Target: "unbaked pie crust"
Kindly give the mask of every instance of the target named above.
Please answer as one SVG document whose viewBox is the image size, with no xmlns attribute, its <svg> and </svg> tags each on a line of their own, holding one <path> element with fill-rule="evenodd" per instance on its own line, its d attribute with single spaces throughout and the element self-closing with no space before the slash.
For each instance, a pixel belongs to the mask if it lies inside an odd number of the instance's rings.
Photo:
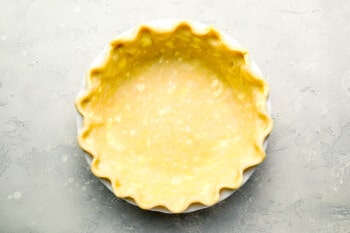
<svg viewBox="0 0 350 233">
<path fill-rule="evenodd" d="M 222 35 L 212 27 L 198 28 L 185 20 L 165 29 L 143 24 L 132 33 L 120 37 L 111 42 L 107 54 L 101 64 L 91 68 L 87 76 L 85 92 L 77 98 L 76 106 L 83 117 L 83 129 L 78 137 L 79 145 L 92 156 L 91 170 L 97 177 L 109 179 L 116 197 L 133 199 L 140 208 L 147 209 L 162 206 L 174 213 L 184 212 L 192 203 L 199 203 L 208 206 L 218 203 L 221 189 L 236 189 L 241 187 L 243 172 L 248 168 L 258 165 L 265 157 L 263 142 L 272 129 L 272 121 L 267 111 L 268 86 L 265 80 L 255 74 L 251 70 L 247 51 L 233 47 L 223 39 Z"/>
</svg>

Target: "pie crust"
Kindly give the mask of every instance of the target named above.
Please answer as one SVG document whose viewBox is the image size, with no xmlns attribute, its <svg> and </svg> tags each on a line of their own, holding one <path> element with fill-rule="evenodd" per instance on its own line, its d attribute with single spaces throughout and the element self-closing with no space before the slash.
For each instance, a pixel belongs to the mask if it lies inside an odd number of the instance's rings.
<svg viewBox="0 0 350 233">
<path fill-rule="evenodd" d="M 132 198 L 140 208 L 149 209 L 161 206 L 173 213 L 184 212 L 192 203 L 200 203 L 209 207 L 220 200 L 220 191 L 224 189 L 236 189 L 241 186 L 244 171 L 261 163 L 265 157 L 263 145 L 265 139 L 272 129 L 272 121 L 267 111 L 268 86 L 265 80 L 252 72 L 247 51 L 237 47 L 233 47 L 225 37 L 212 27 L 204 27 L 185 21 L 179 21 L 166 27 L 153 24 L 146 24 L 113 40 L 99 63 L 93 64 L 86 78 L 86 87 L 84 92 L 80 94 L 75 104 L 83 119 L 83 128 L 78 137 L 79 145 L 92 156 L 91 171 L 98 177 L 108 179 L 111 183 L 115 195 L 122 198 Z"/>
</svg>

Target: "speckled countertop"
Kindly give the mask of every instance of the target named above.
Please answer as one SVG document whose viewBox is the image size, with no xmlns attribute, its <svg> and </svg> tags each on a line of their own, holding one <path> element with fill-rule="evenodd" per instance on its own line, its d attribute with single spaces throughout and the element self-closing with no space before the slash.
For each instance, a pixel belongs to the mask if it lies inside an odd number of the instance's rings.
<svg viewBox="0 0 350 233">
<path fill-rule="evenodd" d="M 2 0 L 0 4 L 0 233 L 29 232 L 35 233 L 60 232 L 278 232 L 350 232 L 350 1 L 305 0 L 287 1 L 254 1 L 250 0 L 228 1 L 201 0 L 189 1 L 103 1 L 97 0 L 77 1 Z M 82 152 L 77 145 L 74 101 L 82 79 L 95 56 L 118 33 L 147 20 L 169 18 L 187 18 L 214 25 L 238 39 L 244 47 L 249 49 L 270 84 L 274 124 L 266 159 L 245 186 L 224 202 L 206 210 L 186 215 L 167 215 L 144 211 L 115 198 L 90 172 Z"/>
</svg>

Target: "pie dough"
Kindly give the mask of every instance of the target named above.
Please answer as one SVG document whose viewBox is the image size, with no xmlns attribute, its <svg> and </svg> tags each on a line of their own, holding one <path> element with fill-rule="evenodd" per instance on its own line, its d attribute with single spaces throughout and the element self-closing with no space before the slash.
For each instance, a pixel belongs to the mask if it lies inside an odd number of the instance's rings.
<svg viewBox="0 0 350 233">
<path fill-rule="evenodd" d="M 208 27 L 199 29 L 187 22 L 181 22 L 166 30 L 144 25 L 136 29 L 132 37 L 121 37 L 111 42 L 102 64 L 91 68 L 86 80 L 86 91 L 78 97 L 76 105 L 84 120 L 83 129 L 78 138 L 80 146 L 94 158 L 90 169 L 97 177 L 109 179 L 116 197 L 133 199 L 140 208 L 147 209 L 162 206 L 174 213 L 182 212 L 195 202 L 208 206 L 218 203 L 221 189 L 236 189 L 240 187 L 244 170 L 262 162 L 265 157 L 263 142 L 272 129 L 272 121 L 267 112 L 268 85 L 265 80 L 251 72 L 247 51 L 231 47 L 215 29 Z"/>
</svg>

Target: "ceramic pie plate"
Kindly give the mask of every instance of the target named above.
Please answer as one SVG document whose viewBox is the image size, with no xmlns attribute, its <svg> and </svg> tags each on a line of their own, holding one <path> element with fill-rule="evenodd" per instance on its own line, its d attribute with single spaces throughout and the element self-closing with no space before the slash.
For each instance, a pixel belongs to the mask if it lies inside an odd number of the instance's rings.
<svg viewBox="0 0 350 233">
<path fill-rule="evenodd" d="M 91 65 L 87 78 L 83 80 L 78 96 L 76 104 L 78 109 L 77 120 L 77 125 L 79 137 L 79 144 L 86 153 L 86 159 L 92 169 L 92 172 L 100 179 L 103 184 L 117 196 L 132 204 L 148 210 L 166 213 L 188 213 L 209 207 L 227 198 L 246 182 L 253 173 L 257 165 L 261 163 L 265 157 L 265 152 L 268 143 L 267 137 L 272 128 L 272 121 L 269 115 L 271 111 L 267 85 L 257 64 L 249 56 L 246 50 L 241 47 L 237 41 L 212 27 L 196 22 L 185 20 L 159 20 L 144 24 L 123 33 L 112 41 L 109 46 L 105 47 Z M 233 135 L 229 132 L 224 135 L 212 130 L 213 137 L 206 135 L 204 138 L 191 133 L 188 126 L 184 126 L 182 131 L 179 129 L 183 126 L 176 123 L 171 123 L 175 120 L 169 116 L 174 112 L 171 107 L 162 105 L 163 102 L 170 102 L 175 101 L 187 103 L 193 98 L 200 96 L 204 99 L 200 94 L 193 95 L 198 89 L 203 90 L 212 90 L 213 87 L 213 96 L 209 92 L 204 94 L 208 95 L 205 103 L 211 103 L 220 109 L 221 103 L 218 99 L 227 99 L 233 95 L 244 103 L 246 94 L 254 100 L 251 105 L 256 113 L 250 115 L 255 122 L 254 115 L 264 120 L 263 124 L 263 129 L 258 129 L 252 128 L 247 122 L 246 125 L 250 132 L 248 138 L 255 138 L 252 142 L 257 158 L 252 159 L 244 165 L 236 165 L 232 170 L 239 170 L 235 178 L 235 182 L 214 188 L 212 184 L 206 185 L 205 178 L 201 178 L 201 183 L 199 188 L 193 187 L 193 190 L 200 190 L 203 198 L 197 197 L 183 202 L 182 204 L 171 206 L 170 199 L 168 201 L 160 200 L 157 204 L 157 198 L 147 197 L 147 190 L 153 190 L 142 186 L 141 182 L 147 182 L 151 179 L 141 181 L 137 184 L 136 178 L 152 174 L 150 177 L 156 181 L 149 184 L 154 184 L 157 192 L 153 192 L 152 196 L 156 196 L 160 193 L 166 193 L 170 196 L 175 194 L 175 198 L 182 199 L 181 195 L 176 193 L 179 190 L 191 196 L 192 191 L 186 192 L 186 190 L 192 190 L 191 186 L 184 188 L 182 183 L 186 183 L 181 175 L 182 169 L 186 177 L 193 177 L 194 174 L 201 174 L 198 168 L 195 169 L 197 173 L 193 173 L 191 169 L 183 169 L 191 162 L 181 162 L 186 160 L 190 160 L 194 163 L 191 158 L 182 157 L 180 161 L 176 159 L 169 162 L 163 162 L 168 152 L 172 157 L 174 153 L 188 152 L 191 157 L 196 153 L 205 153 L 205 150 L 198 149 L 192 150 L 191 148 L 207 147 L 202 142 L 209 144 L 217 137 L 220 138 L 219 144 L 224 141 L 226 147 L 227 142 L 231 143 Z M 142 157 L 142 161 L 138 158 L 136 162 L 128 164 L 127 171 L 121 172 L 119 176 L 123 175 L 126 176 L 125 181 L 120 181 L 114 176 L 107 172 L 103 173 L 103 171 L 111 171 L 110 165 L 100 165 L 101 158 L 117 158 L 113 155 L 105 156 L 112 151 L 114 153 L 126 154 L 133 150 L 133 155 L 126 160 L 122 160 L 126 163 L 133 160 L 133 157 Z M 127 129 L 125 125 L 131 124 L 142 118 L 133 115 L 141 114 L 146 116 L 142 120 L 144 121 L 148 112 L 152 113 L 150 119 L 155 121 L 152 127 L 157 127 L 162 124 L 166 126 L 160 128 L 155 132 L 149 132 L 149 126 L 145 138 L 142 134 L 136 139 L 133 138 L 139 129 L 130 128 L 129 125 Z M 235 79 L 235 75 L 230 71 L 220 76 L 221 72 L 210 72 L 214 69 L 229 69 L 235 65 L 236 61 L 243 63 L 235 66 L 240 70 L 238 74 L 241 80 L 241 84 L 225 85 L 225 78 L 221 79 L 223 75 L 228 79 Z M 218 111 L 224 115 L 222 117 L 216 113 L 216 108 L 203 113 L 210 115 L 213 113 L 213 117 L 206 117 L 210 120 L 213 120 L 215 124 L 221 124 L 223 121 L 229 125 L 231 121 L 230 117 L 225 115 L 227 110 L 226 106 L 222 112 Z M 94 111 L 84 108 L 84 104 L 89 100 L 93 102 L 92 98 L 100 98 L 106 98 L 95 107 L 98 108 L 106 102 L 110 103 L 110 99 L 115 99 L 116 102 Z M 153 158 L 152 163 L 144 163 L 143 151 L 150 149 L 150 141 L 156 141 L 151 153 L 163 153 L 161 159 L 158 157 L 159 162 Z M 96 137 L 83 137 L 89 127 L 93 132 L 93 127 L 102 129 L 105 125 L 113 125 L 107 130 L 103 131 Z M 208 155 L 210 162 L 201 164 L 200 169 L 205 170 L 205 166 L 209 167 L 221 158 L 215 155 Z M 125 118 L 120 111 L 117 113 L 112 111 L 104 115 L 99 113 L 107 110 L 111 106 L 124 109 Z M 162 84 L 158 89 L 154 87 L 158 85 L 146 81 L 155 76 L 161 76 L 155 81 L 160 83 L 166 80 L 167 84 Z M 166 163 L 166 168 L 162 170 L 163 174 L 154 177 L 154 170 L 160 167 L 160 163 Z M 150 89 L 150 96 L 155 95 L 154 93 L 163 93 L 159 89 L 164 88 L 164 92 L 166 96 L 154 97 L 152 98 L 146 95 L 147 89 Z M 225 58 L 238 55 L 237 59 L 232 62 L 231 66 L 225 67 L 226 62 Z M 194 74 L 196 78 L 196 71 L 199 75 L 197 81 L 191 82 L 182 77 Z M 207 170 L 211 172 L 210 177 L 216 176 L 216 173 L 221 173 L 221 170 L 230 171 L 226 167 L 222 169 Z M 96 149 L 96 144 L 90 142 L 95 140 L 100 142 L 101 148 L 109 147 L 113 148 L 106 152 L 100 148 Z M 228 89 L 235 89 L 236 87 L 240 89 L 248 88 L 253 94 L 237 92 Z M 163 138 L 172 137 L 172 141 L 176 141 L 175 146 L 173 142 L 169 142 L 169 148 L 165 147 Z M 123 192 L 118 190 L 121 182 L 123 187 L 132 184 L 133 188 Z M 130 105 L 137 108 L 137 113 L 126 115 L 130 110 Z M 216 67 L 202 70 L 202 66 L 207 64 L 211 65 L 211 61 Z M 118 140 L 122 141 L 126 141 L 126 148 L 119 146 L 116 149 L 115 144 L 120 144 Z M 209 63 L 202 62 L 203 57 L 215 57 L 215 59 L 209 61 Z M 194 110 L 197 105 L 199 111 L 205 107 L 203 103 L 197 104 L 194 101 Z M 250 83 L 258 87 L 258 91 L 253 93 L 252 89 L 248 87 Z M 117 49 L 125 49 L 126 53 L 125 58 L 118 53 Z M 118 67 L 119 71 L 108 70 L 108 64 L 114 66 Z M 160 138 L 155 138 L 156 133 L 164 128 L 168 130 L 160 133 Z M 145 190 L 146 195 L 141 197 L 135 190 L 139 187 L 139 193 Z M 198 117 L 197 121 L 201 122 L 202 115 L 194 113 L 194 117 Z M 227 151 L 223 153 L 222 157 L 233 157 Z M 116 169 L 123 170 L 123 162 L 120 162 Z M 168 114 L 171 121 L 162 122 Z M 152 165 L 152 172 L 149 168 L 139 167 L 141 163 L 144 167 Z M 124 131 L 129 135 L 124 138 L 120 136 Z M 111 135 L 111 129 L 118 130 L 109 137 L 104 135 Z M 127 174 L 135 174 L 132 181 Z M 167 168 L 171 176 L 167 177 L 165 172 Z M 173 169 L 174 167 L 179 162 L 181 167 Z M 215 63 L 218 59 L 223 59 L 222 63 Z M 169 127 L 176 132 L 168 133 Z M 207 199 L 205 192 L 212 193 Z M 113 80 L 118 79 L 124 80 L 118 83 Z M 124 122 L 120 122 L 122 118 L 129 119 Z M 106 84 L 103 87 L 101 83 L 104 79 Z M 142 99 L 135 102 L 132 98 L 138 99 L 138 97 Z M 179 75 L 175 70 L 187 75 Z M 113 85 L 117 85 L 119 89 L 113 89 Z M 136 68 L 132 71 L 133 67 L 139 66 L 143 69 Z M 142 198 L 152 200 L 143 202 Z M 178 113 L 173 113 L 174 117 L 178 117 Z M 246 123 L 237 123 L 237 127 Z M 138 166 L 132 168 L 132 164 L 137 164 Z M 159 195 L 159 199 L 163 197 L 168 195 Z M 147 107 L 140 106 L 145 102 Z M 205 190 L 200 188 L 204 186 L 208 187 Z M 116 90 L 124 94 L 116 94 Z M 224 49 L 222 55 L 220 51 L 223 47 Z M 145 146 L 140 146 L 144 140 Z M 163 186 L 157 185 L 163 181 Z M 229 138 L 229 140 L 220 140 L 224 138 Z M 158 104 L 157 110 L 153 109 Z M 241 148 L 237 143 L 236 148 Z M 164 148 L 169 150 L 164 153 Z M 199 52 L 193 56 L 190 54 Z M 227 78 L 227 74 L 233 76 Z M 175 79 L 175 83 L 169 84 Z M 193 111 L 187 108 L 187 112 Z M 195 125 L 191 119 L 189 122 Z M 172 199 L 175 203 L 178 199 Z M 162 102 L 157 100 L 166 99 Z M 192 192 L 195 197 L 196 191 Z M 174 78 L 163 78 L 170 76 Z M 108 72 L 113 72 L 108 76 Z M 244 77 L 249 77 L 244 81 Z M 101 80 L 96 82 L 96 78 Z M 258 132 L 254 135 L 254 130 Z M 236 152 L 231 150 L 231 154 Z M 172 183 L 168 187 L 167 183 Z M 166 190 L 161 190 L 164 186 Z M 242 65 L 245 69 L 242 71 Z M 170 150 L 175 152 L 171 154 Z M 200 164 L 197 160 L 195 163 Z M 257 84 L 253 84 L 256 80 Z M 149 120 L 147 117 L 147 125 Z M 177 142 L 177 138 L 181 138 Z M 114 184 L 112 186 L 111 179 Z M 107 146 L 102 143 L 107 143 Z M 252 153 L 251 150 L 246 150 Z M 219 51 L 217 54 L 215 50 Z M 181 121 L 177 119 L 176 122 Z M 182 148 L 181 150 L 176 147 Z"/>
</svg>

